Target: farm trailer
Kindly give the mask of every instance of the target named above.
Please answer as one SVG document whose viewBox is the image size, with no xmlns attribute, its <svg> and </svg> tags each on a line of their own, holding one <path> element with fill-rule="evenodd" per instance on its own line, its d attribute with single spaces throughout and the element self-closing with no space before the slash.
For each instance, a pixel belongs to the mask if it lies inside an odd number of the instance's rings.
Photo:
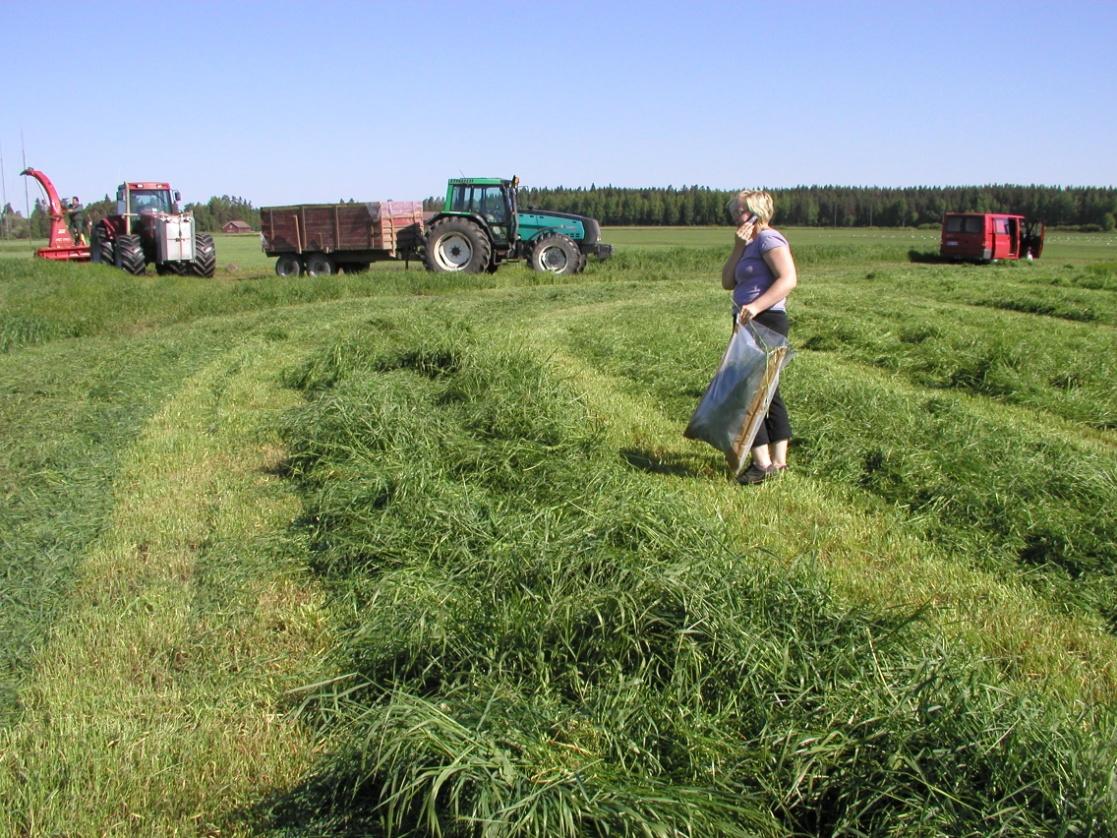
<svg viewBox="0 0 1117 838">
<path fill-rule="evenodd" d="M 1002 213 L 945 213 L 941 232 L 940 255 L 949 259 L 982 261 L 1013 260 L 1024 258 L 1038 258 L 1042 253 L 1045 236 L 1045 225 L 1041 222 L 1028 220 L 1022 215 Z"/>
<path fill-rule="evenodd" d="M 260 208 L 262 247 L 267 256 L 276 258 L 275 272 L 280 276 L 327 275 L 342 270 L 349 274 L 366 271 L 375 261 L 419 259 L 423 242 L 424 218 L 421 201 L 387 201 L 365 203 L 309 204 Z"/>
</svg>

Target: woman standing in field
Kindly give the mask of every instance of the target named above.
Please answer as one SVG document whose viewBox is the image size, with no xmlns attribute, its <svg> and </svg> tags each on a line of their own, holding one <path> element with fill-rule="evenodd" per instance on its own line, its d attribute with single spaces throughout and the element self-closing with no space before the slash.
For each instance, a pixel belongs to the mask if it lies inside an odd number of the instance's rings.
<svg viewBox="0 0 1117 838">
<path fill-rule="evenodd" d="M 732 291 L 734 326 L 753 320 L 785 336 L 790 332 L 785 303 L 787 296 L 797 286 L 797 273 L 788 242 L 781 234 L 768 226 L 775 210 L 770 193 L 745 189 L 729 201 L 728 209 L 737 226 L 733 248 L 722 270 L 722 288 Z M 777 387 L 766 416 L 758 431 L 751 450 L 751 464 L 738 478 L 739 482 L 749 484 L 759 483 L 787 468 L 787 451 L 791 428 L 787 410 Z"/>
</svg>

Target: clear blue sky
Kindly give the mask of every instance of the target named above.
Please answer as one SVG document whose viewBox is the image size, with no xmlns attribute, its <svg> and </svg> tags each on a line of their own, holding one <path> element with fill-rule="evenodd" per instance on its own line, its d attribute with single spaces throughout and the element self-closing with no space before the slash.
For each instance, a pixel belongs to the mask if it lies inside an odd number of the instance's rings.
<svg viewBox="0 0 1117 838">
<path fill-rule="evenodd" d="M 49 174 L 62 193 L 95 201 L 125 179 L 170 179 L 189 202 L 218 194 L 240 195 L 256 203 L 420 198 L 442 192 L 448 175 L 518 176 L 529 186 L 701 184 L 717 188 L 822 184 L 893 186 L 1001 183 L 1117 186 L 1117 2 L 731 2 L 406 2 L 35 3 L 0 0 L 0 33 L 6 70 L 0 98 L 0 139 L 8 200 L 22 211 L 21 129 L 29 162 Z"/>
</svg>

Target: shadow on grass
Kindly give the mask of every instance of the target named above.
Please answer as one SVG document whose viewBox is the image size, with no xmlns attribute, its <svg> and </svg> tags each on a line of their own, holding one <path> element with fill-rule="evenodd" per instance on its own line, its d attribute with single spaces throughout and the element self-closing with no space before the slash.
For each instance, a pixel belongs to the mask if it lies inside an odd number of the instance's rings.
<svg viewBox="0 0 1117 838">
<path fill-rule="evenodd" d="M 697 460 L 694 456 L 655 452 L 631 448 L 627 448 L 620 451 L 621 456 L 629 466 L 646 472 L 681 477 L 705 477 L 710 475 L 710 469 L 708 465 Z"/>
<path fill-rule="evenodd" d="M 339 776 L 335 773 L 309 778 L 293 788 L 279 791 L 265 797 L 255 805 L 234 815 L 230 826 L 250 829 L 253 834 L 293 838 L 302 836 L 320 838 L 377 838 L 386 834 L 377 813 L 378 795 L 370 790 L 357 772 L 349 776 Z"/>
<path fill-rule="evenodd" d="M 958 260 L 947 258 L 936 252 L 911 249 L 908 252 L 908 261 L 915 263 L 944 264 L 956 263 Z"/>
</svg>

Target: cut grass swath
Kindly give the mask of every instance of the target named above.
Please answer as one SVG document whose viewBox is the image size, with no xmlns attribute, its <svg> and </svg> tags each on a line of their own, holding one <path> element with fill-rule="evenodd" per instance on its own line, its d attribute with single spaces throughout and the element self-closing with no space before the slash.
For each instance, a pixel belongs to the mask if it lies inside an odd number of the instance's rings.
<svg viewBox="0 0 1117 838">
<path fill-rule="evenodd" d="M 394 334 L 367 330 L 323 353 L 296 376 L 314 397 L 289 423 L 290 467 L 307 494 L 307 526 L 347 627 L 337 669 L 355 674 L 351 682 L 322 691 L 312 703 L 334 745 L 313 784 L 335 790 L 300 810 L 305 824 L 376 822 L 389 833 L 486 834 L 898 834 L 902 832 L 1018 834 L 1069 825 L 1087 831 L 1114 828 L 1117 817 L 1107 789 L 1113 719 L 1099 712 L 1081 716 L 989 686 L 990 672 L 954 649 L 929 643 L 910 613 L 876 614 L 840 606 L 809 565 L 782 572 L 759 557 L 737 555 L 720 521 L 687 505 L 671 488 L 626 469 L 589 429 L 593 409 L 531 353 L 474 330 L 451 328 L 429 340 L 413 327 Z M 422 360 L 453 357 L 434 376 Z M 359 361 L 342 347 L 361 345 Z"/>
</svg>

